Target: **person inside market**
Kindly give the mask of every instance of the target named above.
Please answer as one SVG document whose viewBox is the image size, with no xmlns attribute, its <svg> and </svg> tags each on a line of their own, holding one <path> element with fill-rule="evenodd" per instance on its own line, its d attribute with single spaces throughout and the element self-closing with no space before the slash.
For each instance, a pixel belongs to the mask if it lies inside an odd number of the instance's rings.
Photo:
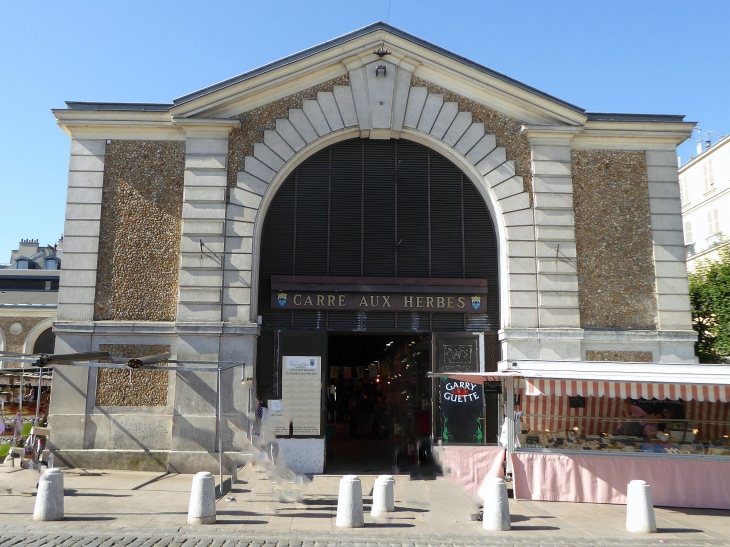
<svg viewBox="0 0 730 547">
<path fill-rule="evenodd" d="M 636 418 L 639 420 L 629 420 L 621 424 L 618 429 L 616 434 L 620 435 L 640 437 L 655 437 L 660 430 L 658 420 L 664 418 L 668 419 L 672 417 L 672 412 L 670 408 L 665 408 L 660 412 L 655 411 L 649 412 L 634 404 L 630 398 L 626 398 L 622 403 L 622 416 L 629 418 Z"/>
</svg>

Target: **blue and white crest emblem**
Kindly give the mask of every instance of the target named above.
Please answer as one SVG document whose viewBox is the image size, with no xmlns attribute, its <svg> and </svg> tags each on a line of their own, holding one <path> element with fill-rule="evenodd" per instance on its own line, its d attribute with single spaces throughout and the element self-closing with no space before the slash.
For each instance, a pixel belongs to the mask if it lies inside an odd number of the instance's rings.
<svg viewBox="0 0 730 547">
<path fill-rule="evenodd" d="M 283 292 L 279 292 L 278 295 L 278 303 L 280 307 L 284 307 L 286 305 L 287 301 L 287 293 Z"/>
<path fill-rule="evenodd" d="M 472 303 L 472 305 L 471 303 L 473 309 L 476 310 L 480 309 L 481 305 L 481 297 L 479 296 L 473 296 L 471 297 Z"/>
</svg>

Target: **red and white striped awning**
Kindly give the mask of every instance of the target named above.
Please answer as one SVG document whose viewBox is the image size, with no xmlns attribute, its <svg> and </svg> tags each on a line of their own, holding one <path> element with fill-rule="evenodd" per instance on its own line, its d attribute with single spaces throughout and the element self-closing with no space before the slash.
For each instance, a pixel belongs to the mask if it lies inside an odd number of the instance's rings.
<svg viewBox="0 0 730 547">
<path fill-rule="evenodd" d="M 730 386 L 721 385 L 671 384 L 631 382 L 621 382 L 525 378 L 526 396 L 555 395 L 594 397 L 629 398 L 636 399 L 640 398 L 664 400 L 664 399 L 689 401 L 730 402 Z"/>
</svg>

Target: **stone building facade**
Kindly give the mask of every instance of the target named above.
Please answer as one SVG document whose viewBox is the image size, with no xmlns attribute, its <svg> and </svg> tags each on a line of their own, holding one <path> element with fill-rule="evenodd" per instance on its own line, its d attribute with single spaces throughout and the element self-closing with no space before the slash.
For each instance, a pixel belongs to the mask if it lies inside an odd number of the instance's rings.
<svg viewBox="0 0 730 547">
<path fill-rule="evenodd" d="M 62 239 L 55 245 L 39 246 L 37 239 L 23 239 L 16 250 L 12 250 L 9 264 L 0 264 L 0 351 L 19 353 L 53 353 L 55 338 L 52 330 L 56 315 L 62 254 Z M 17 366 L 18 362 L 0 359 L 0 368 Z"/>
<path fill-rule="evenodd" d="M 246 362 L 244 377 L 255 376 L 257 340 L 262 330 L 261 266 L 263 225 L 279 189 L 305 162 L 333 146 L 353 140 L 414 142 L 451 162 L 481 197 L 494 225 L 498 282 L 488 288 L 499 321 L 490 333 L 498 340 L 502 359 L 695 363 L 675 151 L 695 125 L 675 116 L 590 113 L 381 23 L 165 104 L 68 103 L 68 109 L 53 110 L 59 125 L 71 138 L 63 268 L 55 328 L 58 352 L 106 349 L 121 357 L 169 350 L 178 359 Z M 83 367 L 57 367 L 54 376 L 51 444 L 68 464 L 189 471 L 215 466 L 216 429 L 215 374 L 144 372 L 133 380 Z M 228 458 L 246 445 L 251 397 L 237 370 L 223 375 L 223 446 Z"/>
<path fill-rule="evenodd" d="M 730 210 L 730 135 L 713 144 L 708 140 L 705 150 L 699 149 L 698 154 L 679 168 L 679 179 L 688 271 L 692 271 L 711 261 L 720 260 L 720 251 L 728 246 L 730 240 L 727 236 L 730 229 L 727 225 L 727 215 Z"/>
</svg>

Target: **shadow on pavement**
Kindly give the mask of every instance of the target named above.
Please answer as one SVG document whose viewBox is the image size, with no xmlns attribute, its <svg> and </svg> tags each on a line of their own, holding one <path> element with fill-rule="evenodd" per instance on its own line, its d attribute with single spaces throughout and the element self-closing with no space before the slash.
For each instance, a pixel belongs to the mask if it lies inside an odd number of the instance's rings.
<svg viewBox="0 0 730 547">
<path fill-rule="evenodd" d="M 537 526 L 521 525 L 513 526 L 510 528 L 513 530 L 538 531 L 559 530 L 561 529 L 559 527 L 549 526 L 543 526 L 535 525 Z"/>
<path fill-rule="evenodd" d="M 83 515 L 85 516 L 65 516 L 63 521 L 106 521 L 117 520 L 117 517 L 105 516 L 89 516 Z"/>
<path fill-rule="evenodd" d="M 542 516 L 535 516 L 515 515 L 511 515 L 510 519 L 512 523 L 513 522 L 519 522 L 526 521 L 534 519 L 549 519 L 547 518 L 553 519 L 557 517 L 553 516 L 548 516 L 550 515 Z"/>
</svg>

